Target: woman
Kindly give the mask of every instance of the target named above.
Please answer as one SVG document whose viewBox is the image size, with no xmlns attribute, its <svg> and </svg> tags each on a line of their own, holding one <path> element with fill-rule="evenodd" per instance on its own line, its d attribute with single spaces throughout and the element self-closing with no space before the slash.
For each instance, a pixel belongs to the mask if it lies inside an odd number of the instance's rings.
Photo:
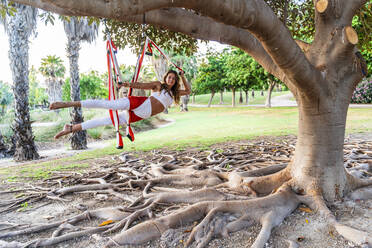
<svg viewBox="0 0 372 248">
<path fill-rule="evenodd" d="M 176 71 L 170 70 L 164 75 L 164 83 L 157 81 L 146 83 L 135 83 L 129 84 L 127 81 L 118 87 L 129 87 L 147 90 L 151 89 L 152 93 L 150 97 L 126 97 L 115 100 L 88 100 L 69 102 L 55 102 L 50 105 L 50 109 L 53 110 L 61 108 L 73 107 L 94 108 L 100 108 L 116 110 L 130 110 L 131 118 L 132 123 L 139 120 L 148 118 L 151 116 L 161 113 L 174 102 L 178 104 L 181 95 L 189 95 L 191 91 L 183 72 L 180 73 L 185 90 L 180 90 L 179 76 Z M 70 133 L 106 125 L 113 124 L 110 118 L 109 115 L 103 118 L 90 120 L 82 123 L 73 125 L 67 124 L 64 127 L 54 138 L 57 139 Z M 123 112 L 119 114 L 120 125 L 127 124 L 127 114 Z"/>
</svg>

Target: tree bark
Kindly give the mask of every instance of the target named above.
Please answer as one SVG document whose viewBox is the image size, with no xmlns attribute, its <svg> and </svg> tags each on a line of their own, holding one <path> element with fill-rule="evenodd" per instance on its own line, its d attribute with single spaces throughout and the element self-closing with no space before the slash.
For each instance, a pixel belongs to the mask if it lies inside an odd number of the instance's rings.
<svg viewBox="0 0 372 248">
<path fill-rule="evenodd" d="M 249 93 L 247 89 L 245 92 L 245 104 L 248 105 L 249 103 Z"/>
<path fill-rule="evenodd" d="M 15 138 L 15 148 L 14 161 L 22 161 L 38 159 L 39 157 L 35 143 L 31 125 L 29 107 L 28 94 L 29 88 L 28 73 L 28 62 L 29 38 L 32 32 L 27 25 L 32 25 L 28 18 L 29 18 L 27 11 L 30 11 L 30 7 L 16 4 L 15 6 L 17 11 L 13 16 L 9 18 L 8 26 L 9 40 L 9 53 L 10 65 L 12 72 L 13 86 L 13 90 L 15 101 L 15 118 L 12 127 Z"/>
<path fill-rule="evenodd" d="M 321 195 L 327 200 L 331 202 L 341 199 L 347 191 L 346 176 L 344 167 L 343 148 L 348 104 L 344 102 L 344 99 L 335 101 L 329 100 L 322 103 L 307 100 L 301 98 L 299 102 L 299 128 L 293 167 L 292 165 L 291 170 L 292 177 L 297 185 L 303 189 L 306 193 L 316 195 Z"/>
<path fill-rule="evenodd" d="M 214 96 L 215 94 L 214 90 L 213 92 L 212 90 L 211 95 L 208 103 L 208 107 L 210 107 Z"/>
<path fill-rule="evenodd" d="M 242 104 L 243 102 L 243 98 L 242 91 L 240 88 L 239 102 L 239 104 Z"/>
<path fill-rule="evenodd" d="M 68 35 L 67 51 L 67 55 L 69 59 L 70 71 L 70 85 L 71 101 L 80 101 L 80 87 L 79 70 L 78 63 L 80 46 L 80 42 L 79 38 Z M 71 148 L 74 150 L 78 150 L 87 149 L 87 136 L 86 129 L 82 131 L 74 132 L 71 137 Z M 82 110 L 80 107 L 73 107 L 70 113 L 72 124 L 78 124 L 84 122 Z"/>
<path fill-rule="evenodd" d="M 266 99 L 265 106 L 266 107 L 271 108 L 271 98 L 272 92 L 276 84 L 277 83 L 273 81 L 269 81 L 269 85 Z"/>
<path fill-rule="evenodd" d="M 219 104 L 221 105 L 224 104 L 223 97 L 223 93 L 225 92 L 221 91 L 220 92 L 220 100 Z"/>
<path fill-rule="evenodd" d="M 235 107 L 236 106 L 235 95 L 235 90 L 236 92 L 235 88 L 232 88 L 232 107 Z"/>
<path fill-rule="evenodd" d="M 8 149 L 4 142 L 4 141 L 1 131 L 0 132 L 0 159 L 8 156 Z"/>
</svg>

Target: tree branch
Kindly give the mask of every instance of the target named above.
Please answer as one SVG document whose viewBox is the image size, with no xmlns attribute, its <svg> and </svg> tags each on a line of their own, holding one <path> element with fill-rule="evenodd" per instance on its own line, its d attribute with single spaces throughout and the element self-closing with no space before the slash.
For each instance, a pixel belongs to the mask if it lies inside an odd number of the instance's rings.
<svg viewBox="0 0 372 248">
<path fill-rule="evenodd" d="M 81 15 L 112 18 L 121 20 L 122 16 L 140 14 L 153 10 L 169 7 L 175 7 L 191 9 L 206 16 L 210 17 L 219 22 L 248 30 L 256 36 L 275 63 L 283 72 L 288 80 L 290 81 L 303 92 L 311 94 L 315 93 L 320 96 L 320 88 L 326 86 L 323 78 L 320 73 L 308 60 L 300 48 L 293 39 L 289 31 L 277 17 L 266 3 L 262 0 L 236 0 L 232 1 L 214 0 L 205 1 L 191 0 L 186 1 L 182 0 L 114 0 L 109 1 L 93 0 L 80 1 L 68 0 L 40 0 L 15 0 L 15 2 L 31 5 L 41 8 L 48 6 L 49 10 L 60 13 L 61 9 L 66 9 L 75 15 Z M 329 91 L 325 89 L 326 94 Z"/>
<path fill-rule="evenodd" d="M 352 19 L 358 11 L 366 2 L 366 0 L 357 0 L 353 1 L 347 0 L 314 0 L 315 14 L 315 21 L 316 29 L 319 33 L 323 32 L 326 25 L 331 23 L 330 28 L 334 28 L 335 23 L 335 19 L 339 20 L 337 23 L 338 26 L 351 26 Z M 316 33 L 315 37 L 319 37 Z"/>
<path fill-rule="evenodd" d="M 284 81 L 284 73 L 276 65 L 260 43 L 254 36 L 245 30 L 213 21 L 212 19 L 195 14 L 189 11 L 170 8 L 172 9 L 167 9 L 150 11 L 146 13 L 146 22 L 159 27 L 166 26 L 169 30 L 183 33 L 197 39 L 217 41 L 218 42 L 235 46 L 240 48 L 246 52 L 251 56 L 269 72 L 278 78 Z M 143 15 L 137 15 L 133 16 L 122 16 L 119 21 L 131 22 L 143 24 Z"/>
<path fill-rule="evenodd" d="M 48 3 L 44 3 L 44 1 L 42 0 L 21 0 L 19 1 L 12 1 L 14 2 L 25 5 L 28 5 L 37 8 L 52 12 L 57 13 L 61 15 L 65 15 L 70 16 L 74 15 L 74 12 L 67 9 L 57 7 Z"/>
</svg>

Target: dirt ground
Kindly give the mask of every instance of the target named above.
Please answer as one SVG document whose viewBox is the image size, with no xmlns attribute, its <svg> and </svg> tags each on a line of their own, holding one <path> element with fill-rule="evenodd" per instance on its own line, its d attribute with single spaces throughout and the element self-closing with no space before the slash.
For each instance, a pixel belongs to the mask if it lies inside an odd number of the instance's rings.
<svg viewBox="0 0 372 248">
<path fill-rule="evenodd" d="M 232 152 L 241 151 L 243 160 L 229 163 L 227 169 L 233 169 L 247 161 L 246 157 L 253 157 L 252 162 L 247 166 L 247 170 L 253 170 L 277 163 L 288 162 L 294 151 L 295 137 L 291 136 L 284 137 L 261 137 L 254 140 L 245 140 L 214 145 L 206 151 L 195 148 L 179 151 L 160 150 L 119 155 L 93 159 L 83 162 L 91 164 L 90 169 L 81 174 L 70 172 L 57 173 L 51 177 L 59 178 L 53 186 L 58 187 L 58 183 L 64 186 L 76 184 L 75 180 L 104 170 L 108 172 L 112 169 L 124 164 L 123 159 L 131 163 L 137 163 L 145 167 L 152 163 L 161 161 L 165 156 L 182 157 L 192 157 L 202 160 L 208 155 L 208 151 L 215 151 L 217 155 L 221 157 Z M 0 187 L 0 233 L 15 229 L 6 229 L 9 223 L 25 226 L 35 225 L 41 223 L 49 223 L 79 214 L 86 210 L 115 206 L 122 206 L 126 203 L 114 197 L 109 197 L 99 193 L 76 193 L 65 196 L 58 200 L 50 200 L 45 198 L 37 202 L 19 206 L 13 211 L 1 211 L 5 209 L 1 202 L 15 198 L 20 193 L 2 193 L 7 190 L 23 188 L 30 188 L 29 184 L 17 182 L 13 183 L 2 181 Z M 270 248 L 288 248 L 288 240 L 296 241 L 301 248 L 337 248 L 358 247 L 339 236 L 334 230 L 326 225 L 324 220 L 317 213 L 310 211 L 302 205 L 302 210 L 298 209 L 285 219 L 281 225 L 273 229 L 272 235 L 265 247 Z M 330 207 L 332 211 L 341 222 L 364 231 L 371 232 L 372 228 L 372 200 L 357 200 L 346 199 Z M 261 227 L 257 224 L 247 229 L 230 234 L 229 238 L 217 237 L 210 242 L 207 247 L 219 248 L 226 247 L 249 247 L 254 241 Z M 189 234 L 191 225 L 165 232 L 160 239 L 140 246 L 122 246 L 125 247 L 141 247 L 160 248 L 182 247 Z M 51 247 L 68 247 L 85 248 L 102 247 L 113 235 L 94 234 L 60 243 Z M 368 152 L 365 154 L 372 155 L 372 133 L 351 135 L 345 141 L 345 163 L 349 162 L 346 158 L 354 148 Z M 38 238 L 50 237 L 54 230 L 27 235 L 22 235 L 11 238 L 0 239 L 0 248 L 12 247 L 11 242 L 26 242 Z M 98 226 L 103 220 L 92 220 L 79 223 L 80 227 L 89 226 Z M 45 180 L 32 183 L 40 187 L 44 185 L 50 185 L 51 180 Z M 372 163 L 372 157 L 358 161 L 359 164 Z M 159 216 L 163 215 L 166 211 L 159 209 L 155 214 Z M 64 181 L 68 177 L 72 176 L 70 180 Z M 130 188 L 131 193 L 135 193 Z M 192 187 L 187 189 L 196 189 Z"/>
</svg>

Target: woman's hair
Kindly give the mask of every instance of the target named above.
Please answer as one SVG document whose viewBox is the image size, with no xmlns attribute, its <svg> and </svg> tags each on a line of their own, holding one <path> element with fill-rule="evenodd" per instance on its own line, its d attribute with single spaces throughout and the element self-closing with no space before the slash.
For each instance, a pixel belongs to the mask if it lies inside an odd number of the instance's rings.
<svg viewBox="0 0 372 248">
<path fill-rule="evenodd" d="M 180 79 L 177 72 L 173 70 L 169 70 L 165 75 L 163 79 L 163 83 L 161 85 L 161 90 L 166 90 L 173 98 L 176 104 L 179 104 L 180 99 L 179 88 L 180 90 L 180 85 L 179 81 Z M 171 73 L 173 73 L 175 76 L 175 83 L 169 91 L 168 87 L 166 83 L 165 84 L 167 76 Z"/>
</svg>

